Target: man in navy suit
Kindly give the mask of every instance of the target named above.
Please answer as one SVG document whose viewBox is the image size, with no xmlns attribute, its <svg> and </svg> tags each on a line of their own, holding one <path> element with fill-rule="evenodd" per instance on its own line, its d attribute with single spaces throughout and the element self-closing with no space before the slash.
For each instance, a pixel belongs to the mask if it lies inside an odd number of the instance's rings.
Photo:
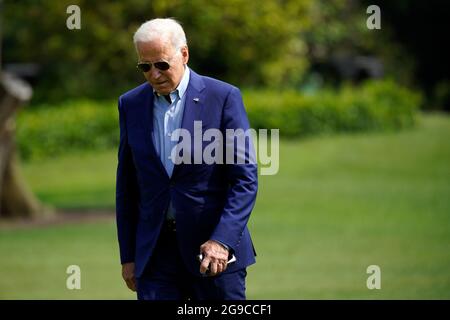
<svg viewBox="0 0 450 320">
<path fill-rule="evenodd" d="M 244 141 L 249 148 L 242 152 L 242 146 L 235 145 L 250 128 L 240 92 L 236 87 L 218 80 L 199 75 L 187 67 L 189 55 L 185 34 L 179 23 L 172 19 L 154 19 L 142 24 L 133 37 L 139 59 L 138 67 L 143 73 L 147 82 L 123 94 L 119 99 L 120 139 L 118 158 L 116 195 L 116 217 L 123 278 L 130 289 L 137 292 L 138 299 L 153 300 L 178 300 L 182 299 L 203 300 L 245 299 L 245 286 L 246 268 L 255 262 L 255 252 L 247 226 L 248 219 L 255 203 L 257 191 L 257 164 L 249 159 L 253 146 L 250 138 Z M 230 130 L 236 134 L 224 144 L 216 144 L 215 162 L 198 159 L 198 155 L 204 155 L 212 142 L 221 142 L 219 137 L 197 140 L 207 131 L 225 134 Z M 227 161 L 220 161 L 220 155 L 227 153 Z M 189 137 L 193 137 L 193 143 L 189 144 Z M 247 161 L 235 161 L 240 157 Z M 181 141 L 184 147 L 180 149 Z"/>
</svg>

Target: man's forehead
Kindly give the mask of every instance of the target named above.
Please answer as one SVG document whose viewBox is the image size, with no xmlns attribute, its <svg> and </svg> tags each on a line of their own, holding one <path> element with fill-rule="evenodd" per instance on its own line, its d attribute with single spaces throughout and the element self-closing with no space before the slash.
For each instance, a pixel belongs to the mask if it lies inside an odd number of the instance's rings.
<svg viewBox="0 0 450 320">
<path fill-rule="evenodd" d="M 168 55 L 172 54 L 173 50 L 173 48 L 170 42 L 164 39 L 154 39 L 156 40 L 145 42 L 138 42 L 137 45 L 137 50 L 139 54 L 144 55 Z"/>
</svg>

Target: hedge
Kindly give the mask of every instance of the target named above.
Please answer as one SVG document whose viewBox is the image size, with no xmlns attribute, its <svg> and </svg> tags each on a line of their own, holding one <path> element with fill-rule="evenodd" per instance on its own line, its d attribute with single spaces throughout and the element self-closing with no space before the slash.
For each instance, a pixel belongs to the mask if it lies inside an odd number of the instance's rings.
<svg viewBox="0 0 450 320">
<path fill-rule="evenodd" d="M 17 139 L 19 151 L 22 159 L 41 158 L 57 155 L 77 150 L 88 149 L 96 150 L 110 148 L 117 145 L 118 141 L 118 120 L 117 103 L 113 101 L 101 101 L 78 100 L 68 102 L 57 106 L 51 105 L 41 105 L 29 108 L 27 106 L 18 117 L 17 126 Z"/>
<path fill-rule="evenodd" d="M 280 128 L 280 136 L 287 137 L 295 137 L 323 133 L 386 130 L 396 130 L 414 125 L 417 112 L 422 101 L 421 94 L 413 92 L 407 88 L 401 87 L 390 81 L 369 81 L 358 87 L 345 86 L 338 91 L 332 90 L 321 90 L 312 95 L 303 95 L 295 91 L 281 92 L 244 91 L 244 100 L 252 127 L 256 129 L 263 128 Z"/>
</svg>

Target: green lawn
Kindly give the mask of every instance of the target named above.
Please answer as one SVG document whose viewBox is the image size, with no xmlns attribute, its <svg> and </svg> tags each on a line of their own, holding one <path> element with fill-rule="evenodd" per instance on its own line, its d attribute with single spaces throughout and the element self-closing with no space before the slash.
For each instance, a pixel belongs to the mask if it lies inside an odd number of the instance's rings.
<svg viewBox="0 0 450 320">
<path fill-rule="evenodd" d="M 249 268 L 247 291 L 249 299 L 450 299 L 450 117 L 434 115 L 421 117 L 417 128 L 397 133 L 385 133 L 331 136 L 292 141 L 283 141 L 280 148 L 280 171 L 276 176 L 261 176 L 257 204 L 251 218 L 250 225 L 258 255 L 257 264 Z M 114 221 L 14 230 L 0 230 L 0 298 L 86 298 L 134 298 L 121 282 Z M 25 164 L 25 175 L 40 198 L 59 207 L 113 207 L 116 151 L 80 155 Z M 78 264 L 82 271 L 82 290 L 67 290 L 65 286 L 67 265 Z M 370 265 L 380 265 L 382 275 L 381 290 L 368 290 L 366 286 L 366 268 Z"/>
</svg>

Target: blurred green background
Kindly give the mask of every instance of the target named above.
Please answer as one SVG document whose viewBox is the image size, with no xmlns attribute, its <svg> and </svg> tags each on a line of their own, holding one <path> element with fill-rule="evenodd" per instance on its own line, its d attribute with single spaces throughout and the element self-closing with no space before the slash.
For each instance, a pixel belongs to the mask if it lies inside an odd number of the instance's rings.
<svg viewBox="0 0 450 320">
<path fill-rule="evenodd" d="M 241 88 L 251 125 L 255 129 L 280 128 L 280 169 L 275 176 L 260 176 L 258 199 L 249 224 L 258 255 L 257 264 L 249 268 L 247 289 L 248 299 L 450 299 L 450 120 L 448 116 L 450 91 L 448 52 L 444 47 L 445 32 L 450 5 L 443 1 L 345 1 L 341 0 L 229 1 L 154 1 L 129 0 L 120 2 L 104 1 L 3 1 L 0 15 L 2 19 L 2 68 L 25 79 L 33 85 L 34 93 L 31 101 L 17 116 L 16 142 L 24 178 L 40 201 L 56 210 L 55 216 L 24 220 L 0 217 L 0 299 L 135 299 L 122 282 L 114 218 L 115 174 L 117 162 L 118 130 L 117 99 L 119 95 L 143 82 L 144 78 L 135 70 L 136 56 L 132 42 L 132 34 L 142 22 L 155 17 L 174 17 L 184 25 L 190 50 L 189 66 L 199 73 L 227 81 Z M 81 30 L 66 29 L 66 7 L 76 3 L 81 9 Z M 381 30 L 368 30 L 366 9 L 372 3 L 381 8 Z M 80 265 L 82 290 L 67 290 L 68 265 Z M 370 264 L 381 267 L 381 289 L 369 290 L 366 284 Z"/>
</svg>

